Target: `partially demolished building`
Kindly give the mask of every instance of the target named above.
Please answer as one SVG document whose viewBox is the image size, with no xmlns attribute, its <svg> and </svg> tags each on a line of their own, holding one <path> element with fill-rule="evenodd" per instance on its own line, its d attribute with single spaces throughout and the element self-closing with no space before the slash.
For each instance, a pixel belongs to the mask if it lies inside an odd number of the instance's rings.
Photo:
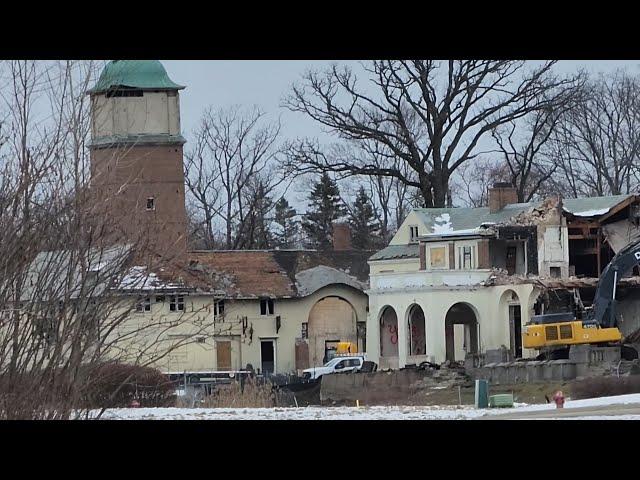
<svg viewBox="0 0 640 480">
<path fill-rule="evenodd" d="M 439 362 L 480 358 L 488 350 L 505 347 L 513 358 L 528 358 L 537 353 L 522 348 L 522 330 L 533 314 L 573 311 L 581 302 L 587 307 L 592 300 L 599 275 L 615 253 L 638 235 L 640 196 L 630 195 L 569 199 L 549 198 L 541 202 L 517 203 L 515 190 L 507 184 L 497 184 L 489 190 L 489 206 L 481 208 L 416 209 L 406 219 L 388 246 L 370 258 L 369 319 L 367 353 L 384 368 L 397 368 L 426 361 Z M 639 278 L 632 276 L 619 281 L 620 328 L 624 336 L 633 336 L 640 325 L 636 311 L 640 306 Z"/>
</svg>

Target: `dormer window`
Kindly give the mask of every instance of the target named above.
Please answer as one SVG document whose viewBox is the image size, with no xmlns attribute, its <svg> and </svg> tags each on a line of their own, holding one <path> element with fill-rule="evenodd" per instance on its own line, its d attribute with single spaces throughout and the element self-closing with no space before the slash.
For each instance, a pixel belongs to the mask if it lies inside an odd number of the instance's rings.
<svg viewBox="0 0 640 480">
<path fill-rule="evenodd" d="M 410 234 L 410 242 L 413 243 L 417 243 L 418 241 L 418 237 L 419 233 L 418 230 L 418 226 L 414 225 L 410 225 L 412 226 L 409 226 Z"/>
<path fill-rule="evenodd" d="M 150 197 L 148 198 L 147 199 L 146 206 L 146 210 L 155 210 L 155 201 L 154 197 Z"/>
</svg>

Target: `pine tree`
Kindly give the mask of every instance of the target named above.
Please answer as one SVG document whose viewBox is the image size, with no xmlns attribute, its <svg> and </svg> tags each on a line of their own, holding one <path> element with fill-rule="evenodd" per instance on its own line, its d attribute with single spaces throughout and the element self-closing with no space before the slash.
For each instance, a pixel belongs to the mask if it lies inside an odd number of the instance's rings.
<svg viewBox="0 0 640 480">
<path fill-rule="evenodd" d="M 324 172 L 318 183 L 316 183 L 308 198 L 309 201 L 308 210 L 303 219 L 302 226 L 310 243 L 315 247 L 321 249 L 330 249 L 332 242 L 332 224 L 345 214 L 345 209 L 341 202 L 339 189 L 336 183 Z"/>
<path fill-rule="evenodd" d="M 349 221 L 352 237 L 352 244 L 355 249 L 370 250 L 378 246 L 380 242 L 377 233 L 379 226 L 375 221 L 375 217 L 372 204 L 363 187 L 361 185 L 351 210 Z"/>
<path fill-rule="evenodd" d="M 295 218 L 297 214 L 296 210 L 290 206 L 287 200 L 283 196 L 275 203 L 275 213 L 274 220 L 280 227 L 279 232 L 274 234 L 274 241 L 275 245 L 281 248 L 293 248 L 296 243 L 298 235 L 299 225 Z"/>
</svg>

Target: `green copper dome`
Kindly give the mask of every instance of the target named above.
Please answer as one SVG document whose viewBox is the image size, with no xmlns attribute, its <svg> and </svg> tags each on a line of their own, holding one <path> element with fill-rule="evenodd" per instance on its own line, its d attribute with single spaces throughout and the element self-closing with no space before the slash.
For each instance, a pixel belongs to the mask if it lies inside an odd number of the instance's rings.
<svg viewBox="0 0 640 480">
<path fill-rule="evenodd" d="M 103 92 L 116 87 L 125 87 L 149 90 L 177 90 L 186 88 L 173 82 L 169 77 L 163 65 L 158 60 L 113 60 L 108 63 L 102 72 L 98 81 L 94 87 L 88 93 L 96 93 Z"/>
</svg>

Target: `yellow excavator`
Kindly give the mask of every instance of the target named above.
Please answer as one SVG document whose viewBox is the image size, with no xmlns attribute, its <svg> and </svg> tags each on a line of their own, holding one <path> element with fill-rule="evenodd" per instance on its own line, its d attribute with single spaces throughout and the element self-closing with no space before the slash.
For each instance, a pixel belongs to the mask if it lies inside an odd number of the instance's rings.
<svg viewBox="0 0 640 480">
<path fill-rule="evenodd" d="M 619 279 L 627 272 L 640 263 L 640 242 L 634 242 L 619 251 L 603 271 L 597 286 L 592 306 L 584 310 L 583 319 L 577 319 L 573 313 L 558 313 L 533 316 L 530 322 L 526 325 L 523 335 L 523 347 L 542 351 L 541 358 L 567 358 L 570 346 L 579 344 L 620 345 L 622 338 L 621 331 L 617 328 L 616 307 L 616 289 Z M 638 358 L 638 353 L 634 348 L 622 346 L 623 358 L 629 359 Z"/>
</svg>

